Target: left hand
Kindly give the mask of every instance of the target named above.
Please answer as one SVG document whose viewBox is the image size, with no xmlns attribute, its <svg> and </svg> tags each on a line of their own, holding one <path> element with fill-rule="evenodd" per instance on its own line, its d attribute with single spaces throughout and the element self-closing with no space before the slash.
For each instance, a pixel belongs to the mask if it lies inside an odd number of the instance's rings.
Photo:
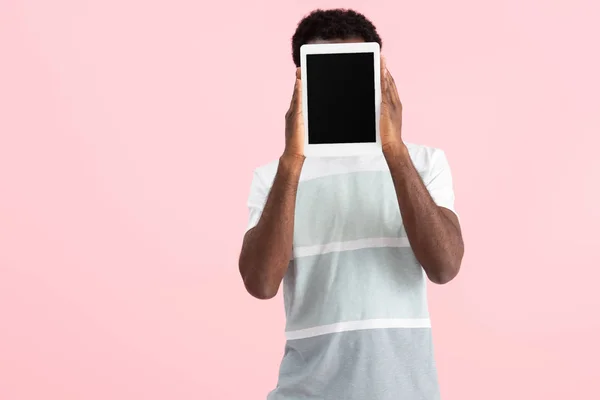
<svg viewBox="0 0 600 400">
<path fill-rule="evenodd" d="M 393 152 L 404 147 L 401 134 L 402 122 L 402 106 L 395 83 L 393 78 L 387 69 L 385 59 L 381 56 L 381 97 L 380 134 L 383 153 Z"/>
</svg>

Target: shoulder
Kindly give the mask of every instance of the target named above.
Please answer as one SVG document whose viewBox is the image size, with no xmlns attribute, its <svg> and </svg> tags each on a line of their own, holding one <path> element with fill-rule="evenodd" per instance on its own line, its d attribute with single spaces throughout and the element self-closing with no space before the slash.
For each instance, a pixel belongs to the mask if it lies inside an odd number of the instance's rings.
<svg viewBox="0 0 600 400">
<path fill-rule="evenodd" d="M 266 185 L 270 185 L 274 179 L 276 174 L 279 162 L 279 159 L 277 159 L 261 165 L 254 169 L 254 176 L 255 180 L 257 180 L 261 183 Z"/>
<path fill-rule="evenodd" d="M 263 164 L 255 168 L 255 172 L 261 173 L 262 174 L 275 173 L 277 169 L 279 163 L 279 159 L 277 159 L 269 162 L 265 164 Z"/>
<path fill-rule="evenodd" d="M 434 161 L 436 158 L 445 156 L 444 151 L 440 148 L 420 144 L 410 143 L 405 143 L 414 162 L 418 162 L 427 163 Z"/>
<path fill-rule="evenodd" d="M 440 148 L 411 143 L 406 143 L 410 155 L 414 165 L 420 171 L 427 171 L 438 167 L 447 163 L 445 152 Z"/>
<path fill-rule="evenodd" d="M 369 169 L 376 168 L 384 169 L 384 162 L 383 156 L 362 159 L 363 162 L 357 164 L 356 159 L 349 157 L 341 158 L 307 158 L 301 176 L 301 180 L 305 180 L 323 175 L 336 174 L 336 172 L 345 171 L 348 169 L 360 167 Z M 439 148 L 413 143 L 405 143 L 408 149 L 414 165 L 419 172 L 426 174 L 432 170 L 443 167 L 447 164 L 445 152 Z M 255 177 L 264 185 L 271 185 L 277 172 L 280 159 L 276 159 L 259 166 L 255 168 L 254 173 Z"/>
</svg>

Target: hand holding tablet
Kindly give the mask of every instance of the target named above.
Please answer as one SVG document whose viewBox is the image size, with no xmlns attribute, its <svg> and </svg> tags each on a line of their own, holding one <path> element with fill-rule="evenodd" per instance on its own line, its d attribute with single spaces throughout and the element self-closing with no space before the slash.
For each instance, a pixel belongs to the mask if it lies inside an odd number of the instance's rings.
<svg viewBox="0 0 600 400">
<path fill-rule="evenodd" d="M 379 129 L 381 100 L 381 78 L 380 49 L 378 43 L 336 43 L 334 44 L 308 44 L 301 47 L 301 79 L 302 111 L 304 126 L 304 155 L 309 156 L 346 156 L 366 154 L 381 154 L 382 149 Z"/>
</svg>

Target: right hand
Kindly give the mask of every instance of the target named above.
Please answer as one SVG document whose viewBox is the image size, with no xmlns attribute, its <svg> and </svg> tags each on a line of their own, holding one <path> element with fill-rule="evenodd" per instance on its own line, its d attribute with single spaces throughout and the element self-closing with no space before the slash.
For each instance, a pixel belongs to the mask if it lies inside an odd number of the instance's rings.
<svg viewBox="0 0 600 400">
<path fill-rule="evenodd" d="M 296 68 L 296 77 L 293 95 L 291 101 L 290 106 L 285 116 L 285 146 L 284 155 L 296 157 L 304 158 L 304 137 L 305 133 L 304 128 L 304 121 L 302 111 L 302 85 L 300 68 Z"/>
</svg>

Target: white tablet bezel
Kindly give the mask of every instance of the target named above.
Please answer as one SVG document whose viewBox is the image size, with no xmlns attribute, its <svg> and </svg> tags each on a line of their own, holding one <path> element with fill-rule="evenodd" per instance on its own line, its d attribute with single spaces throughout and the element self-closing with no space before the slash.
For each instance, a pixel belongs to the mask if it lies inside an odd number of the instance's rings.
<svg viewBox="0 0 600 400">
<path fill-rule="evenodd" d="M 380 45 L 374 42 L 362 43 L 348 43 L 306 44 L 300 47 L 301 67 L 302 97 L 302 108 L 305 130 L 304 141 L 305 145 L 304 150 L 306 156 L 350 156 L 372 154 L 381 154 L 380 121 L 381 93 L 380 54 Z M 373 53 L 374 67 L 375 103 L 376 133 L 376 143 L 350 143 L 328 144 L 309 144 L 308 119 L 308 102 L 307 83 L 306 56 L 309 54 L 331 54 L 334 53 Z"/>
</svg>

